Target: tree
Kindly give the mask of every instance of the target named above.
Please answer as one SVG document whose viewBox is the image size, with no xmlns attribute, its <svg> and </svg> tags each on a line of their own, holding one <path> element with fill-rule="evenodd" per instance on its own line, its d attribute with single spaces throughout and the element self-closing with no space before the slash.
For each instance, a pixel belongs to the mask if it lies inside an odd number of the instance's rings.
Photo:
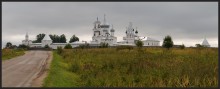
<svg viewBox="0 0 220 89">
<path fill-rule="evenodd" d="M 106 48 L 110 45 L 108 43 L 102 42 L 100 44 L 100 48 Z"/>
<path fill-rule="evenodd" d="M 66 38 L 64 34 L 60 35 L 62 36 L 55 35 L 57 34 L 51 35 L 52 34 L 49 35 L 53 43 L 66 43 Z"/>
<path fill-rule="evenodd" d="M 60 43 L 67 43 L 66 40 L 66 38 L 64 34 L 63 33 L 60 37 Z"/>
<path fill-rule="evenodd" d="M 23 44 L 22 44 L 17 47 L 19 48 L 28 49 L 30 47 Z"/>
<path fill-rule="evenodd" d="M 170 37 L 169 35 L 165 37 L 163 42 L 162 46 L 168 49 L 169 51 L 169 47 L 170 49 L 173 45 L 173 42 L 171 36 Z"/>
<path fill-rule="evenodd" d="M 180 49 L 184 49 L 185 47 L 185 45 L 183 43 L 181 46 L 180 44 Z"/>
<path fill-rule="evenodd" d="M 11 45 L 13 46 L 10 48 L 14 49 L 18 47 L 16 45 Z"/>
<path fill-rule="evenodd" d="M 74 35 L 70 38 L 70 39 L 69 43 L 77 41 L 79 41 L 79 38 Z"/>
<path fill-rule="evenodd" d="M 42 34 L 38 34 L 36 37 L 36 40 L 33 41 L 33 43 L 41 43 L 41 41 L 45 36 L 45 34 L 44 33 L 40 33 Z"/>
<path fill-rule="evenodd" d="M 67 49 L 72 49 L 72 46 L 70 44 L 66 44 L 64 48 Z"/>
<path fill-rule="evenodd" d="M 7 42 L 6 45 L 5 49 L 6 48 L 12 48 L 12 43 L 11 42 Z"/>
<path fill-rule="evenodd" d="M 49 35 L 53 43 L 60 43 L 60 37 L 57 35 L 56 34 L 52 35 L 51 34 Z"/>
<path fill-rule="evenodd" d="M 203 46 L 199 44 L 195 44 L 196 47 L 203 47 Z"/>
<path fill-rule="evenodd" d="M 141 40 L 137 40 L 135 43 L 137 47 L 141 48 L 142 46 L 143 48 L 143 42 Z"/>
</svg>

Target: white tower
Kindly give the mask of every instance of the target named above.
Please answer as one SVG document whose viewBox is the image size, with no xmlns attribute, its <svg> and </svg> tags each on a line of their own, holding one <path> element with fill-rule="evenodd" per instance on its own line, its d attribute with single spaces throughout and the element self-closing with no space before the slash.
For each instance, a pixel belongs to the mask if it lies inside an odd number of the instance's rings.
<svg viewBox="0 0 220 89">
<path fill-rule="evenodd" d="M 26 33 L 25 40 L 28 41 L 29 39 L 28 33 Z"/>
<path fill-rule="evenodd" d="M 44 46 L 46 45 L 50 46 L 52 43 L 52 41 L 50 37 L 48 36 L 50 35 L 45 34 L 45 35 L 41 42 L 42 43 L 42 47 L 46 47 Z"/>
<path fill-rule="evenodd" d="M 128 28 L 125 29 L 127 29 L 126 32 L 127 38 L 134 38 L 135 37 L 134 34 L 135 36 L 134 32 L 134 28 L 132 27 L 132 23 L 130 21 L 129 24 Z"/>
<path fill-rule="evenodd" d="M 128 27 L 126 27 L 126 36 L 122 38 L 124 39 L 122 40 L 125 40 L 127 44 L 134 44 L 135 37 L 136 37 L 134 29 L 132 26 L 132 23 L 130 21 Z"/>
<path fill-rule="evenodd" d="M 207 38 L 205 38 L 202 43 L 202 46 L 209 47 L 210 47 L 210 45 L 206 39 Z"/>
<path fill-rule="evenodd" d="M 103 36 L 107 37 L 109 34 L 109 25 L 107 23 L 106 19 L 106 15 L 104 13 L 104 20 L 102 25 L 101 26 L 102 30 L 103 28 L 102 32 L 102 36 Z"/>
<path fill-rule="evenodd" d="M 98 17 L 97 17 L 97 21 L 94 22 L 94 26 L 93 30 L 94 34 L 93 37 L 96 37 L 101 35 L 100 26 L 101 23 L 98 19 Z"/>
</svg>

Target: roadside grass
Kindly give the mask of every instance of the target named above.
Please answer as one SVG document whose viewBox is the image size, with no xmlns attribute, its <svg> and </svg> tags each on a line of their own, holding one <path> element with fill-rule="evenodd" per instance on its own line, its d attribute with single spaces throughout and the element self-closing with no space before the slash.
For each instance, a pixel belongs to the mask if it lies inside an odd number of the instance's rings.
<svg viewBox="0 0 220 89">
<path fill-rule="evenodd" d="M 55 52 L 57 51 L 53 51 L 53 59 L 51 63 L 48 75 L 49 76 L 45 78 L 43 85 L 43 87 L 76 87 L 78 86 L 78 82 L 77 81 L 79 77 L 75 74 L 70 71 L 67 70 L 67 63 L 63 62 L 62 57 Z"/>
<path fill-rule="evenodd" d="M 2 49 L 2 61 L 10 59 L 15 57 L 20 56 L 25 54 L 25 50 L 23 49 Z"/>
<path fill-rule="evenodd" d="M 183 49 L 173 48 L 168 50 L 161 48 L 144 48 L 140 50 L 136 48 L 131 50 L 127 49 L 122 50 L 118 50 L 115 48 L 98 48 L 96 49 L 72 49 L 64 50 L 59 56 L 56 51 L 53 52 L 54 56 L 54 60 L 52 62 L 50 73 L 46 79 L 45 86 L 50 87 L 79 87 L 77 86 L 84 87 L 218 87 L 218 48 L 187 48 Z"/>
</svg>

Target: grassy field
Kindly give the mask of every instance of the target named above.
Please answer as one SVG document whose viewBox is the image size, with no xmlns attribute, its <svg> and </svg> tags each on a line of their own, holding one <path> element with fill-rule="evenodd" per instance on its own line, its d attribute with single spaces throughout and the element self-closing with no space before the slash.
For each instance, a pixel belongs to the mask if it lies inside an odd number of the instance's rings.
<svg viewBox="0 0 220 89">
<path fill-rule="evenodd" d="M 218 48 L 196 48 L 176 49 L 172 49 L 168 50 L 161 48 L 143 48 L 142 50 L 134 49 L 129 50 L 127 49 L 121 50 L 117 50 L 114 48 L 99 48 L 95 49 L 78 49 L 64 50 L 59 56 L 56 51 L 53 52 L 54 58 L 52 62 L 51 68 L 49 72 L 49 76 L 45 79 L 43 87 L 218 87 Z"/>
<path fill-rule="evenodd" d="M 24 55 L 25 54 L 25 50 L 21 49 L 2 49 L 2 59 L 3 61 L 9 59 L 10 59 L 17 56 Z"/>
</svg>

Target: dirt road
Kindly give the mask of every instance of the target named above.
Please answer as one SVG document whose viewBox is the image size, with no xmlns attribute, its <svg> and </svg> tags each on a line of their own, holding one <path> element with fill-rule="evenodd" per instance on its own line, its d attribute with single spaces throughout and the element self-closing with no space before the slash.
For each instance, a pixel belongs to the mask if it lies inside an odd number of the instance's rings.
<svg viewBox="0 0 220 89">
<path fill-rule="evenodd" d="M 45 51 L 36 50 L 32 51 L 27 51 L 25 54 L 25 55 L 10 59 L 11 60 L 7 60 L 2 63 L 2 87 L 30 87 L 34 85 L 32 85 L 33 80 L 41 76 L 43 71 L 42 71 L 46 65 L 48 59 L 50 59 L 52 52 L 50 51 Z"/>
</svg>

